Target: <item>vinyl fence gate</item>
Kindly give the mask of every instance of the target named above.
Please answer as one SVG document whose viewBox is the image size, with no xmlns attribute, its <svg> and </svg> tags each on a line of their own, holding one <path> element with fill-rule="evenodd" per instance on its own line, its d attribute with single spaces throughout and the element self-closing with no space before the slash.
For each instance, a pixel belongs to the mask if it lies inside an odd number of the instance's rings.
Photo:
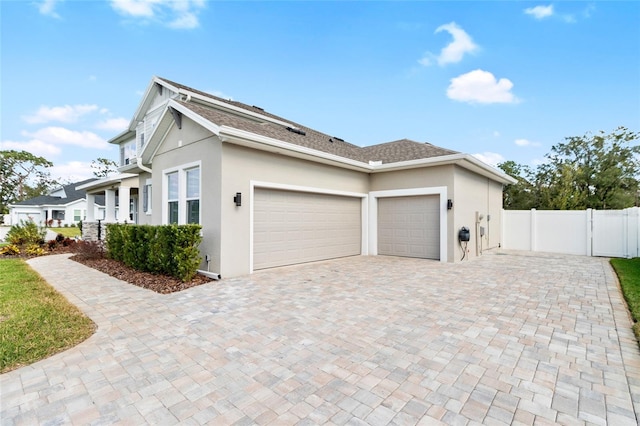
<svg viewBox="0 0 640 426">
<path fill-rule="evenodd" d="M 540 210 L 502 210 L 502 248 L 511 249 L 581 255 L 625 258 L 640 257 L 640 208 L 633 207 L 622 210 L 600 210 L 590 209 L 578 211 Z"/>
</svg>

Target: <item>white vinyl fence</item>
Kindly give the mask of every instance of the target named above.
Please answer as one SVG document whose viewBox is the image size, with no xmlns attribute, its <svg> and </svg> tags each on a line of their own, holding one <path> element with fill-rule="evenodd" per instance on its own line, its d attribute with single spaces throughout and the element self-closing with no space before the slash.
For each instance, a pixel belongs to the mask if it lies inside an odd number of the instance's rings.
<svg viewBox="0 0 640 426">
<path fill-rule="evenodd" d="M 622 210 L 597 210 L 589 209 L 581 211 L 537 210 L 502 210 L 502 247 L 509 249 L 560 253 L 593 256 L 616 257 L 640 257 L 640 208 L 635 207 Z"/>
</svg>

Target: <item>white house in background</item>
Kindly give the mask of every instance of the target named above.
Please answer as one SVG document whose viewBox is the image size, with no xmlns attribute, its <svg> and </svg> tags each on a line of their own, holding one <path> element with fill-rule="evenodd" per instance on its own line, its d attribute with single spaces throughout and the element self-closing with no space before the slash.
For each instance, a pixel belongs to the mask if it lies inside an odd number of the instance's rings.
<svg viewBox="0 0 640 426">
<path fill-rule="evenodd" d="M 95 181 L 98 179 L 89 179 L 84 181 L 73 183 L 59 187 L 47 194 L 9 205 L 9 222 L 4 225 L 18 224 L 22 220 L 31 220 L 43 226 L 47 224 L 49 220 L 53 220 L 53 226 L 75 224 L 86 219 L 89 215 L 95 219 L 104 219 L 104 197 L 97 197 L 88 205 L 86 191 L 76 188 Z"/>
<path fill-rule="evenodd" d="M 120 147 L 120 177 L 79 186 L 87 191 L 89 203 L 99 195 L 105 195 L 107 222 L 130 220 L 135 223 L 155 225 L 197 223 L 202 226 L 201 267 L 228 277 L 250 273 L 259 269 L 354 255 L 381 255 L 406 256 L 452 262 L 461 259 L 463 249 L 468 257 L 480 255 L 483 249 L 497 247 L 501 240 L 502 186 L 515 180 L 468 154 L 405 139 L 363 147 L 272 114 L 259 107 L 217 97 L 163 78 L 153 77 L 126 131 L 109 140 Z M 464 227 L 470 229 L 468 245 L 459 243 L 459 232 Z M 378 123 L 383 127 L 394 123 Z"/>
</svg>

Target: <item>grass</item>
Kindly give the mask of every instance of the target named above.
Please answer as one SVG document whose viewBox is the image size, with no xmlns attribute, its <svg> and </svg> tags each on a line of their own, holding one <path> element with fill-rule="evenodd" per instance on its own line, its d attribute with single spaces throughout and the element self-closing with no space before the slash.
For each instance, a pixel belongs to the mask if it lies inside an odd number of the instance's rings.
<svg viewBox="0 0 640 426">
<path fill-rule="evenodd" d="M 61 227 L 57 228 L 53 227 L 48 229 L 56 233 L 57 234 L 61 234 L 65 236 L 66 237 L 72 238 L 81 236 L 81 232 L 79 228 L 77 227 Z"/>
<path fill-rule="evenodd" d="M 1 259 L 0 264 L 0 374 L 48 357 L 76 345 L 91 336 L 95 330 L 95 324 L 47 283 L 21 259 Z"/>
<path fill-rule="evenodd" d="M 626 259 L 611 259 L 611 263 L 618 276 L 624 297 L 628 304 L 631 315 L 634 322 L 633 331 L 640 344 L 640 258 Z"/>
</svg>

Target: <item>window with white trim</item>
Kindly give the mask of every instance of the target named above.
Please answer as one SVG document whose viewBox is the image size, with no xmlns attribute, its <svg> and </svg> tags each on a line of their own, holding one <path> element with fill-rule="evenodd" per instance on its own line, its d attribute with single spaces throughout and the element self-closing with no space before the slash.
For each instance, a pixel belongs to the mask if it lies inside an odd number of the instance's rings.
<svg viewBox="0 0 640 426">
<path fill-rule="evenodd" d="M 167 198 L 168 204 L 167 208 L 168 216 L 167 214 L 169 224 L 177 224 L 179 219 L 179 174 L 178 171 L 167 174 L 167 184 L 168 194 Z"/>
<path fill-rule="evenodd" d="M 143 187 L 143 193 L 142 197 L 143 203 L 143 212 L 147 214 L 152 214 L 152 188 L 151 179 L 146 179 L 146 183 Z"/>
<path fill-rule="evenodd" d="M 188 170 L 186 170 L 186 207 L 187 211 L 186 218 L 186 223 L 199 223 L 200 211 L 200 168 L 196 167 Z"/>
<path fill-rule="evenodd" d="M 182 166 L 182 167 L 164 171 L 166 187 L 163 197 L 166 211 L 163 215 L 163 223 L 174 224 L 200 223 L 200 199 L 201 195 L 200 176 L 200 162 Z"/>
</svg>

